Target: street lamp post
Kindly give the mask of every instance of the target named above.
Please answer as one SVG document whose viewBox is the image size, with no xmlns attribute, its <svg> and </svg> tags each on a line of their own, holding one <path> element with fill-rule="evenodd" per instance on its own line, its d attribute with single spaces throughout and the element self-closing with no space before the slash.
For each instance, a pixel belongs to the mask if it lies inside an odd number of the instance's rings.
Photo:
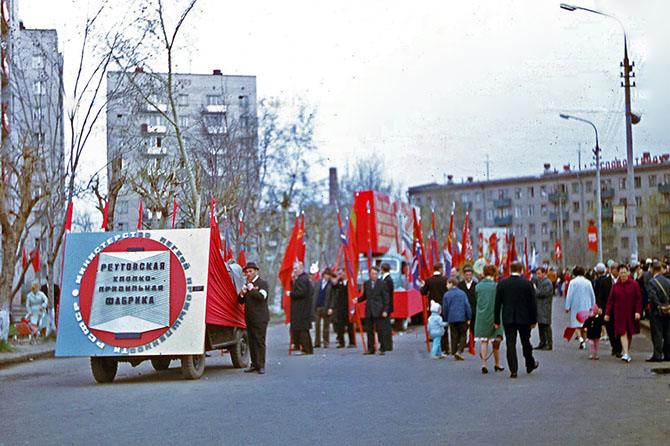
<svg viewBox="0 0 670 446">
<path fill-rule="evenodd" d="M 596 164 L 596 214 L 597 236 L 597 245 L 598 250 L 597 252 L 598 262 L 603 262 L 602 231 L 602 205 L 601 196 L 600 173 L 600 152 L 598 138 L 598 132 L 596 126 L 591 121 L 570 115 L 564 114 L 560 114 L 559 116 L 564 119 L 572 119 L 590 124 L 593 128 L 595 132 L 595 147 L 593 151 L 595 156 Z"/>
<path fill-rule="evenodd" d="M 634 81 L 631 86 L 630 78 L 635 76 L 633 72 L 634 63 L 629 63 L 627 48 L 627 38 L 624 26 L 617 18 L 599 11 L 568 4 L 561 3 L 560 7 L 565 10 L 570 11 L 580 10 L 589 12 L 613 19 L 618 22 L 622 29 L 624 36 L 624 58 L 621 64 L 624 70 L 621 76 L 625 79 L 621 84 L 625 91 L 625 108 L 626 130 L 627 156 L 627 208 L 628 212 L 627 221 L 629 231 L 630 259 L 631 262 L 638 260 L 637 243 L 636 216 L 636 204 L 633 159 L 632 126 L 634 118 L 631 109 L 630 87 L 635 85 Z M 635 124 L 640 118 L 635 116 Z"/>
</svg>

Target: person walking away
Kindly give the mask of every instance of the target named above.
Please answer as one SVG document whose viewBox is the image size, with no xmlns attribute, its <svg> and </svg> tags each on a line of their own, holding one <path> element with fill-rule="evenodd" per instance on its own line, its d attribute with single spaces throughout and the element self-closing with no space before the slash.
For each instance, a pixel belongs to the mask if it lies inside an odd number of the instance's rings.
<svg viewBox="0 0 670 446">
<path fill-rule="evenodd" d="M 441 315 L 441 306 L 435 302 L 431 302 L 431 314 L 428 320 L 428 331 L 432 341 L 431 355 L 432 359 L 440 359 L 445 357 L 441 350 L 441 339 L 445 332 L 445 328 L 444 327 L 448 325 L 443 319 Z"/>
<path fill-rule="evenodd" d="M 462 354 L 467 343 L 467 332 L 472 316 L 472 311 L 468 301 L 467 295 L 462 290 L 458 288 L 458 281 L 454 277 L 447 280 L 447 291 L 444 295 L 443 300 L 443 317 L 448 322 L 451 338 L 451 350 L 456 360 L 464 360 Z"/>
<path fill-rule="evenodd" d="M 495 278 L 498 269 L 493 265 L 486 265 L 483 270 L 484 277 L 475 287 L 477 296 L 476 297 L 477 304 L 476 311 L 476 323 L 474 331 L 475 341 L 481 342 L 480 349 L 480 357 L 482 361 L 482 374 L 488 373 L 487 363 L 488 355 L 488 343 L 492 342 L 493 354 L 495 363 L 494 368 L 495 372 L 500 372 L 504 370 L 500 365 L 500 347 L 503 337 L 503 332 L 502 328 L 494 328 L 494 315 L 496 287 Z"/>
<path fill-rule="evenodd" d="M 312 305 L 311 300 L 313 292 L 312 287 L 312 283 L 308 275 L 304 270 L 304 264 L 301 262 L 295 262 L 293 266 L 293 281 L 290 293 L 291 304 L 290 311 L 290 328 L 294 345 L 299 349 L 295 354 L 298 355 L 304 355 L 313 354 L 313 346 L 310 333 L 311 323 L 311 313 Z"/>
<path fill-rule="evenodd" d="M 334 322 L 335 329 L 337 337 L 337 348 L 345 348 L 344 334 L 346 329 L 348 334 L 349 348 L 353 348 L 355 343 L 354 338 L 354 328 L 350 321 L 346 274 L 344 268 L 338 268 L 336 276 L 332 280 L 330 305 L 328 312 Z"/>
<path fill-rule="evenodd" d="M 325 268 L 322 277 L 316 281 L 314 285 L 313 300 L 315 307 L 314 311 L 315 317 L 315 333 L 314 348 L 320 348 L 323 342 L 323 348 L 328 348 L 330 335 L 330 316 L 327 311 L 330 307 L 331 291 L 331 281 L 333 274 L 331 268 Z"/>
<path fill-rule="evenodd" d="M 539 267 L 536 271 L 537 282 L 536 283 L 537 315 L 538 329 L 540 339 L 540 343 L 534 348 L 540 350 L 552 350 L 553 346 L 552 327 L 551 328 L 553 298 L 554 292 L 553 285 L 547 275 L 547 271 L 545 267 Z"/>
<path fill-rule="evenodd" d="M 266 281 L 259 277 L 259 269 L 255 262 L 248 262 L 243 271 L 246 277 L 247 282 L 238 296 L 239 303 L 245 305 L 245 320 L 251 360 L 251 366 L 244 372 L 251 373 L 255 371 L 261 374 L 265 374 L 266 354 L 266 341 L 267 327 L 270 319 L 268 303 L 268 286 Z"/>
<path fill-rule="evenodd" d="M 391 266 L 387 263 L 383 263 L 381 266 L 382 279 L 387 288 L 387 292 L 389 297 L 389 306 L 388 315 L 382 321 L 383 331 L 379 336 L 383 342 L 385 351 L 393 351 L 393 341 L 391 323 L 391 316 L 394 310 L 393 302 L 394 292 L 394 284 L 393 279 L 390 275 Z"/>
<path fill-rule="evenodd" d="M 642 298 L 640 289 L 638 283 L 629 276 L 629 267 L 623 263 L 618 266 L 619 278 L 617 282 L 613 284 L 605 313 L 604 320 L 608 321 L 613 315 L 614 319 L 614 335 L 620 337 L 622 348 L 622 355 L 621 359 L 625 362 L 630 363 L 631 359 L 629 352 L 632 336 L 640 332 L 639 322 L 641 315 L 641 306 Z"/>
<path fill-rule="evenodd" d="M 585 310 L 589 310 L 592 306 L 596 304 L 592 283 L 584 277 L 585 269 L 581 266 L 576 266 L 573 270 L 574 277 L 570 282 L 567 292 L 565 307 L 566 313 L 570 313 L 570 318 L 569 327 L 574 328 L 579 338 L 579 349 L 585 349 L 585 343 L 584 334 L 582 328 L 583 324 L 577 320 L 577 312 Z"/>
<path fill-rule="evenodd" d="M 618 264 L 613 262 L 612 262 L 606 275 L 596 284 L 596 302 L 603 315 L 606 309 L 612 286 L 618 279 Z M 610 319 L 608 322 L 603 319 L 607 335 L 611 348 L 611 355 L 620 358 L 622 355 L 622 349 L 620 339 L 614 333 L 614 317 L 610 315 Z"/>
<path fill-rule="evenodd" d="M 530 342 L 531 329 L 537 325 L 537 306 L 534 288 L 530 281 L 521 276 L 522 266 L 520 262 L 515 261 L 510 264 L 510 276 L 499 283 L 496 290 L 494 313 L 494 327 L 498 329 L 503 322 L 507 352 L 507 360 L 511 378 L 517 378 L 518 366 L 516 347 L 517 333 L 521 341 L 526 370 L 529 374 L 539 367 L 539 362 L 534 359 L 532 346 Z"/>
<path fill-rule="evenodd" d="M 375 331 L 380 332 L 380 320 L 388 316 L 389 306 L 389 298 L 387 288 L 383 281 L 379 279 L 379 268 L 376 266 L 372 266 L 369 271 L 370 279 L 364 282 L 363 289 L 363 294 L 358 298 L 354 300 L 354 303 L 361 302 L 366 302 L 365 308 L 365 312 L 367 339 L 367 351 L 363 354 L 370 355 L 375 354 Z M 385 345 L 380 345 L 380 355 L 385 354 Z"/>
<path fill-rule="evenodd" d="M 583 328 L 585 329 L 587 338 L 589 343 L 589 359 L 598 360 L 599 358 L 599 353 L 598 348 L 603 324 L 603 320 L 601 312 L 597 305 L 593 305 L 589 310 L 589 317 L 584 321 Z"/>
<path fill-rule="evenodd" d="M 547 274 L 548 277 L 552 283 L 552 285 L 554 288 L 554 295 L 556 292 L 556 285 L 558 278 L 556 272 L 553 268 L 554 267 L 549 267 Z"/>
<path fill-rule="evenodd" d="M 422 295 L 428 296 L 429 301 L 432 307 L 432 301 L 439 304 L 443 302 L 443 297 L 447 290 L 447 279 L 443 274 L 444 267 L 442 263 L 439 262 L 434 264 L 434 272 L 432 276 L 425 280 L 420 291 Z M 449 355 L 450 353 L 448 332 L 445 331 L 445 333 L 441 339 L 441 350 L 443 354 Z"/>
<path fill-rule="evenodd" d="M 474 268 L 470 265 L 465 265 L 463 268 L 463 278 L 458 284 L 459 288 L 466 293 L 471 310 L 473 308 L 472 316 L 469 327 L 471 331 L 474 330 L 476 319 L 476 311 L 474 311 L 476 308 L 476 293 L 475 289 L 478 282 L 474 277 Z"/>
<path fill-rule="evenodd" d="M 653 275 L 649 280 L 647 284 L 649 300 L 649 313 L 650 319 L 651 339 L 653 347 L 653 353 L 651 357 L 646 359 L 647 362 L 653 362 L 670 361 L 670 280 L 662 275 L 662 264 L 655 260 L 651 265 L 650 269 Z"/>
</svg>

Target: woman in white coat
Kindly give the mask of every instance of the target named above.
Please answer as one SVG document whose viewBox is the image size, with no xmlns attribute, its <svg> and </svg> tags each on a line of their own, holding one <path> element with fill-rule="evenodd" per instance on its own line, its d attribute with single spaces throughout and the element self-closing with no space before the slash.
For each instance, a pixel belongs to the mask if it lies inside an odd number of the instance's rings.
<svg viewBox="0 0 670 446">
<path fill-rule="evenodd" d="M 46 312 L 48 304 L 48 299 L 43 292 L 39 290 L 39 283 L 34 281 L 31 285 L 31 292 L 28 293 L 26 299 L 26 312 L 27 310 L 26 318 L 31 324 L 35 325 L 39 329 L 45 328 L 47 320 L 46 316 Z"/>
<path fill-rule="evenodd" d="M 569 327 L 574 328 L 579 337 L 580 344 L 578 348 L 583 349 L 585 345 L 584 334 L 582 331 L 583 324 L 577 320 L 577 312 L 584 310 L 588 311 L 595 303 L 595 296 L 592 284 L 589 280 L 584 277 L 585 269 L 580 266 L 576 266 L 573 270 L 573 274 L 574 278 L 569 282 L 565 306 L 566 312 L 570 312 L 570 318 Z"/>
</svg>

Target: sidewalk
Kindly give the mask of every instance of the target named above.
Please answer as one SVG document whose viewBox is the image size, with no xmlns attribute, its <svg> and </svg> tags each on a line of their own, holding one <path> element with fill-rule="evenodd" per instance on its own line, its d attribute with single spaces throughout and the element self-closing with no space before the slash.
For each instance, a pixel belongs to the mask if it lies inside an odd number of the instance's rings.
<svg viewBox="0 0 670 446">
<path fill-rule="evenodd" d="M 0 352 L 0 368 L 13 364 L 22 362 L 31 361 L 35 359 L 50 358 L 54 356 L 56 342 L 52 340 L 36 344 L 31 344 L 26 340 L 21 341 L 10 341 L 10 343 L 15 350 L 11 352 Z"/>
</svg>

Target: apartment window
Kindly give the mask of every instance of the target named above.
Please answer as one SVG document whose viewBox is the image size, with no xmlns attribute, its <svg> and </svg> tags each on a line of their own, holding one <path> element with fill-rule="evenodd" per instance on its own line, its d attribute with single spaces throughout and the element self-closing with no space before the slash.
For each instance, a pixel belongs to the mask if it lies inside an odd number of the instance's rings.
<svg viewBox="0 0 670 446">
<path fill-rule="evenodd" d="M 515 188 L 515 198 L 518 199 L 523 199 L 522 188 L 518 187 L 520 188 Z"/>
<path fill-rule="evenodd" d="M 534 251 L 536 251 L 536 242 L 530 242 L 529 245 L 529 249 L 531 253 Z"/>
<path fill-rule="evenodd" d="M 121 202 L 117 202 L 115 212 L 119 212 L 121 214 L 127 214 L 128 212 L 128 202 L 126 201 L 119 201 Z"/>
<path fill-rule="evenodd" d="M 641 188 L 641 186 L 642 180 L 641 182 L 641 177 L 637 176 L 635 177 L 634 178 L 634 185 L 635 189 L 637 189 Z"/>
<path fill-rule="evenodd" d="M 651 175 L 648 177 L 648 181 L 649 187 L 656 187 L 656 175 Z"/>
<path fill-rule="evenodd" d="M 546 223 L 542 223 L 541 228 L 541 233 L 542 235 L 546 235 L 548 232 L 548 224 Z"/>
<path fill-rule="evenodd" d="M 549 247 L 549 243 L 547 241 L 543 241 L 542 244 L 542 252 L 548 252 Z"/>
<path fill-rule="evenodd" d="M 528 234 L 531 236 L 535 235 L 536 231 L 535 224 L 532 224 L 532 223 L 528 225 Z"/>
<path fill-rule="evenodd" d="M 240 125 L 242 129 L 248 129 L 249 127 L 249 117 L 247 116 L 244 116 L 240 117 Z"/>
<path fill-rule="evenodd" d="M 621 190 L 625 190 L 626 188 L 626 178 L 620 178 L 619 181 L 619 189 Z"/>
<path fill-rule="evenodd" d="M 516 206 L 514 216 L 517 218 L 519 218 L 523 216 L 523 213 L 522 206 Z"/>
<path fill-rule="evenodd" d="M 547 205 L 541 205 L 541 214 L 542 216 L 546 216 L 548 212 L 548 210 Z"/>
<path fill-rule="evenodd" d="M 663 180 L 665 184 L 670 183 L 670 174 L 664 174 L 664 180 Z"/>
<path fill-rule="evenodd" d="M 33 93 L 36 95 L 42 95 L 46 93 L 46 90 L 44 81 L 42 81 L 38 80 L 33 83 Z"/>
<path fill-rule="evenodd" d="M 476 192 L 475 195 L 475 201 L 477 202 L 481 202 L 482 197 L 482 193 L 480 192 Z"/>
<path fill-rule="evenodd" d="M 621 244 L 622 248 L 627 249 L 629 248 L 629 241 L 628 237 L 621 237 Z"/>
<path fill-rule="evenodd" d="M 575 194 L 579 193 L 579 183 L 577 182 L 572 182 L 571 185 L 572 193 Z"/>
<path fill-rule="evenodd" d="M 488 190 L 487 193 L 487 198 L 490 200 L 494 199 L 493 198 L 493 190 Z"/>
<path fill-rule="evenodd" d="M 478 208 L 475 212 L 475 217 L 477 221 L 481 220 L 482 215 L 482 211 L 479 209 Z"/>
<path fill-rule="evenodd" d="M 44 67 L 44 59 L 43 55 L 39 54 L 33 54 L 31 60 L 31 64 L 32 68 L 36 69 L 40 69 Z"/>
<path fill-rule="evenodd" d="M 38 121 L 42 119 L 43 117 L 43 112 L 42 108 L 38 105 L 39 106 L 34 107 L 33 112 L 33 119 L 36 121 Z"/>
<path fill-rule="evenodd" d="M 638 196 L 636 196 L 635 201 L 636 201 L 636 205 L 639 207 L 643 206 L 642 205 L 642 197 Z"/>
<path fill-rule="evenodd" d="M 205 126 L 210 127 L 223 128 L 223 117 L 215 114 L 211 115 L 206 115 L 204 116 Z"/>
<path fill-rule="evenodd" d="M 189 100 L 188 94 L 180 94 L 178 95 L 177 96 L 177 102 L 179 106 L 187 106 L 188 104 L 188 98 Z"/>
<path fill-rule="evenodd" d="M 119 223 L 115 223 L 115 230 L 119 231 L 123 231 L 127 229 L 127 224 L 126 224 L 122 222 L 117 222 Z"/>
<path fill-rule="evenodd" d="M 589 211 L 593 211 L 595 207 L 595 203 L 594 200 L 588 200 L 587 203 L 587 210 Z"/>
<path fill-rule="evenodd" d="M 643 218 L 638 216 L 636 216 L 636 226 L 641 228 L 643 224 Z"/>
<path fill-rule="evenodd" d="M 38 145 L 43 145 L 45 140 L 45 134 L 42 132 L 36 132 L 34 133 L 35 143 Z"/>
<path fill-rule="evenodd" d="M 207 105 L 223 105 L 223 97 L 220 95 L 207 95 L 206 97 Z"/>
<path fill-rule="evenodd" d="M 527 194 L 529 198 L 533 198 L 534 196 L 534 187 L 528 187 L 527 192 Z"/>
<path fill-rule="evenodd" d="M 150 114 L 146 115 L 147 124 L 153 126 L 160 126 L 164 125 L 163 121 L 163 117 L 160 114 L 154 113 Z"/>
<path fill-rule="evenodd" d="M 576 201 L 577 202 L 573 202 L 573 212 L 579 212 L 580 207 L 580 203 Z"/>
<path fill-rule="evenodd" d="M 626 206 L 627 204 L 627 198 L 625 197 L 623 197 L 619 199 L 619 205 Z"/>
<path fill-rule="evenodd" d="M 242 108 L 248 108 L 249 104 L 249 100 L 248 96 L 239 96 L 239 107 Z"/>
<path fill-rule="evenodd" d="M 534 216 L 534 207 L 533 205 L 529 205 L 528 208 L 528 216 L 530 217 Z"/>
<path fill-rule="evenodd" d="M 638 248 L 639 248 L 643 247 L 644 243 L 644 237 L 642 236 L 638 236 L 637 239 Z"/>
<path fill-rule="evenodd" d="M 190 123 L 189 116 L 179 116 L 179 124 L 181 128 L 181 130 L 187 129 L 189 127 Z"/>
<path fill-rule="evenodd" d="M 516 225 L 515 226 L 515 234 L 519 235 L 523 233 L 523 225 L 519 224 L 518 224 Z"/>
<path fill-rule="evenodd" d="M 585 188 L 586 193 L 591 193 L 593 190 L 593 182 L 591 181 L 586 181 Z"/>
<path fill-rule="evenodd" d="M 499 189 L 498 193 L 498 197 L 499 199 L 503 199 L 506 198 L 507 193 L 505 189 Z"/>
<path fill-rule="evenodd" d="M 470 198 L 468 193 L 463 193 L 461 197 L 461 201 L 464 203 L 468 203 L 470 202 Z"/>
<path fill-rule="evenodd" d="M 541 186 L 540 189 L 541 197 L 547 197 L 547 193 L 546 186 Z"/>
<path fill-rule="evenodd" d="M 494 213 L 493 209 L 487 209 L 486 213 L 487 217 L 487 220 L 492 220 L 493 218 Z"/>
<path fill-rule="evenodd" d="M 574 233 L 579 232 L 580 228 L 580 221 L 574 221 L 573 224 L 573 231 L 576 232 Z"/>
</svg>

